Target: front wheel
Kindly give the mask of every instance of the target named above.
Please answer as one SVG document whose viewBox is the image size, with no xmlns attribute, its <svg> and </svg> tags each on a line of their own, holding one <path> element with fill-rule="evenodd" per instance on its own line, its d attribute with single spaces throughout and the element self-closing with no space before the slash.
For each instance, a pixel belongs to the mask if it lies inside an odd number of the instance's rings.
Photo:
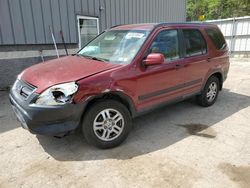
<svg viewBox="0 0 250 188">
<path fill-rule="evenodd" d="M 88 143 L 89 143 L 103 149 L 115 147 L 121 144 L 127 137 L 131 127 L 132 122 L 130 113 L 126 107 L 122 104 L 116 101 L 112 100 L 107 100 L 105 101 L 101 101 L 93 104 L 84 117 L 82 128 L 83 133 Z"/>
<path fill-rule="evenodd" d="M 206 107 L 210 106 L 214 104 L 218 96 L 219 90 L 219 81 L 217 77 L 213 76 L 209 78 L 201 94 L 197 96 L 197 103 L 202 106 L 205 107 Z"/>
</svg>

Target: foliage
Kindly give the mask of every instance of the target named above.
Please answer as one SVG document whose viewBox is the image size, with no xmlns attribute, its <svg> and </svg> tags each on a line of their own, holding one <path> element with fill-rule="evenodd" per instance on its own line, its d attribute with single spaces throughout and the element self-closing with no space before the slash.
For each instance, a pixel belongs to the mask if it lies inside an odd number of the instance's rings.
<svg viewBox="0 0 250 188">
<path fill-rule="evenodd" d="M 198 20 L 199 16 L 201 15 L 205 15 L 205 19 L 207 20 L 234 17 L 249 16 L 250 14 L 250 0 L 187 0 L 187 20 L 191 20 L 194 21 Z"/>
</svg>

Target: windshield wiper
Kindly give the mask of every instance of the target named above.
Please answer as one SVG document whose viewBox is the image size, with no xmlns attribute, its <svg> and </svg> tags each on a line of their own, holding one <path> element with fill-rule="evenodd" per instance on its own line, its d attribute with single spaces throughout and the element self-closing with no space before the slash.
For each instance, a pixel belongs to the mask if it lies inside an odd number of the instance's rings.
<svg viewBox="0 0 250 188">
<path fill-rule="evenodd" d="M 86 58 L 99 61 L 106 62 L 107 60 L 99 58 L 92 56 L 87 55 L 77 54 L 78 56 L 82 56 Z"/>
<path fill-rule="evenodd" d="M 95 60 L 105 62 L 105 61 L 106 60 L 102 59 L 96 57 L 92 57 L 92 60 Z"/>
</svg>

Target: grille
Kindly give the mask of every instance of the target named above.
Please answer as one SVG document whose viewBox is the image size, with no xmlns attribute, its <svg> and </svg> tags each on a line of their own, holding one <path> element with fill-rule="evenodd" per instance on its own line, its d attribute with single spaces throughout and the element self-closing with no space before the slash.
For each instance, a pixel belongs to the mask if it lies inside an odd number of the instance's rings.
<svg viewBox="0 0 250 188">
<path fill-rule="evenodd" d="M 37 88 L 25 82 L 20 80 L 16 80 L 16 81 L 13 86 L 13 92 L 14 92 L 19 95 L 23 97 L 25 99 L 27 99 L 35 90 Z"/>
</svg>

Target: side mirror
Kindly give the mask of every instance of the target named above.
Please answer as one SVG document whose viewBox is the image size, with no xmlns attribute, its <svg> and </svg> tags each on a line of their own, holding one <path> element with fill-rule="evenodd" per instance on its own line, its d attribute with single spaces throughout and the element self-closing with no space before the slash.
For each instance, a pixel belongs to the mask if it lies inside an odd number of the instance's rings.
<svg viewBox="0 0 250 188">
<path fill-rule="evenodd" d="M 144 63 L 145 67 L 146 66 L 156 65 L 163 64 L 165 59 L 163 54 L 159 53 L 152 53 L 148 55 L 146 59 L 145 59 L 143 63 Z"/>
</svg>

